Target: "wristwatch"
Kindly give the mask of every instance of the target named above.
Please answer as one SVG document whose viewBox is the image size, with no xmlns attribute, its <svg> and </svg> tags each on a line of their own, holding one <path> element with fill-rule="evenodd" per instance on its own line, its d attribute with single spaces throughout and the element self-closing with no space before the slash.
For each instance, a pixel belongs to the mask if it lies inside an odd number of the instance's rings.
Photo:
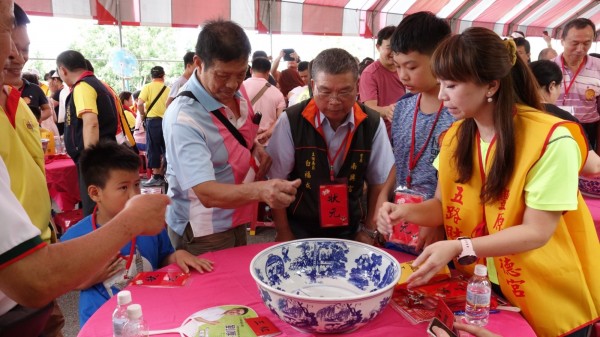
<svg viewBox="0 0 600 337">
<path fill-rule="evenodd" d="M 360 231 L 361 231 L 365 233 L 371 238 L 375 240 L 378 238 L 379 233 L 376 228 L 374 231 L 367 228 L 364 225 L 360 225 Z"/>
<path fill-rule="evenodd" d="M 471 238 L 467 237 L 458 237 L 457 240 L 459 240 L 462 246 L 462 252 L 458 255 L 457 260 L 459 264 L 464 265 L 469 265 L 473 263 L 478 259 L 473 248 L 472 242 Z"/>
</svg>

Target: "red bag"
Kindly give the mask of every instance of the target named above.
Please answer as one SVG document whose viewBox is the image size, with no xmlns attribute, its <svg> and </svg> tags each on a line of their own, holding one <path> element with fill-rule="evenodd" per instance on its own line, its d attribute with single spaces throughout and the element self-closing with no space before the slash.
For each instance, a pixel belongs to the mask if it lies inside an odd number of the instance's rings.
<svg viewBox="0 0 600 337">
<path fill-rule="evenodd" d="M 394 226 L 391 234 L 385 247 L 417 255 L 418 253 L 416 249 L 418 242 L 419 226 L 411 223 L 404 222 Z M 424 195 L 416 191 L 403 187 L 399 187 L 395 192 L 395 198 L 394 202 L 397 204 L 412 203 L 419 203 L 424 201 L 425 199 Z"/>
</svg>

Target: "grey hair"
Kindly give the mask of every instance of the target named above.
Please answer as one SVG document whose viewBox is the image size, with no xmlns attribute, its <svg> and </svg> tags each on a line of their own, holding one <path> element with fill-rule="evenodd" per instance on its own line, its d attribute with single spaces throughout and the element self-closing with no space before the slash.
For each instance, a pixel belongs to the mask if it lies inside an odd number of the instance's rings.
<svg viewBox="0 0 600 337">
<path fill-rule="evenodd" d="M 343 49 L 339 48 L 332 48 L 321 51 L 312 62 L 311 73 L 311 78 L 316 78 L 316 75 L 322 72 L 325 73 L 335 75 L 339 74 L 352 73 L 354 79 L 358 79 L 358 66 L 356 60 L 350 53 Z"/>
</svg>

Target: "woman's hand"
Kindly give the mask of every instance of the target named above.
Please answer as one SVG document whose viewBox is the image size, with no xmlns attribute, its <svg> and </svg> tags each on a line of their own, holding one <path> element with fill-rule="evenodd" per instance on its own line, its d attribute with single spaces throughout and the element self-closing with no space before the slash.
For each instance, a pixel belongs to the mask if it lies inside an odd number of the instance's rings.
<svg viewBox="0 0 600 337">
<path fill-rule="evenodd" d="M 389 235 L 392 231 L 392 227 L 396 224 L 400 222 L 405 216 L 406 210 L 404 205 L 399 205 L 392 203 L 388 202 L 384 202 L 380 208 L 379 208 L 376 220 L 377 222 L 377 228 L 378 232 L 385 236 Z"/>
<path fill-rule="evenodd" d="M 493 333 L 486 329 L 485 328 L 458 322 L 454 322 L 454 327 L 458 330 L 467 332 L 476 337 L 503 337 Z M 436 336 L 437 337 L 450 337 L 445 331 L 438 327 L 433 327 L 432 329 Z"/>
<path fill-rule="evenodd" d="M 432 277 L 452 259 L 459 255 L 462 250 L 462 244 L 457 240 L 447 240 L 436 242 L 426 247 L 420 255 L 413 262 L 412 266 L 418 269 L 407 279 L 408 287 L 411 288 L 426 284 Z"/>
</svg>

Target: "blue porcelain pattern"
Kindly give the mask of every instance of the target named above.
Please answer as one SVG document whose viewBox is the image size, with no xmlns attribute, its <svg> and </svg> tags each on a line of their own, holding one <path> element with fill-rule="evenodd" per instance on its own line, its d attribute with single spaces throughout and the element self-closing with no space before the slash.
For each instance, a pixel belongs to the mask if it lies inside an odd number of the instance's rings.
<svg viewBox="0 0 600 337">
<path fill-rule="evenodd" d="M 269 254 L 265 267 L 266 273 L 269 280 L 271 286 L 279 285 L 282 281 L 282 278 L 287 279 L 291 276 L 285 271 L 284 259 L 277 255 Z"/>
<path fill-rule="evenodd" d="M 321 242 L 313 241 L 315 242 L 304 242 L 298 246 L 301 250 L 301 255 L 290 262 L 289 269 L 293 271 L 301 271 L 307 275 L 313 283 L 319 278 L 329 278 L 337 276 L 345 277 L 347 273 L 346 266 L 347 259 L 346 254 L 350 251 L 344 242 L 331 242 L 327 241 Z"/>
</svg>

